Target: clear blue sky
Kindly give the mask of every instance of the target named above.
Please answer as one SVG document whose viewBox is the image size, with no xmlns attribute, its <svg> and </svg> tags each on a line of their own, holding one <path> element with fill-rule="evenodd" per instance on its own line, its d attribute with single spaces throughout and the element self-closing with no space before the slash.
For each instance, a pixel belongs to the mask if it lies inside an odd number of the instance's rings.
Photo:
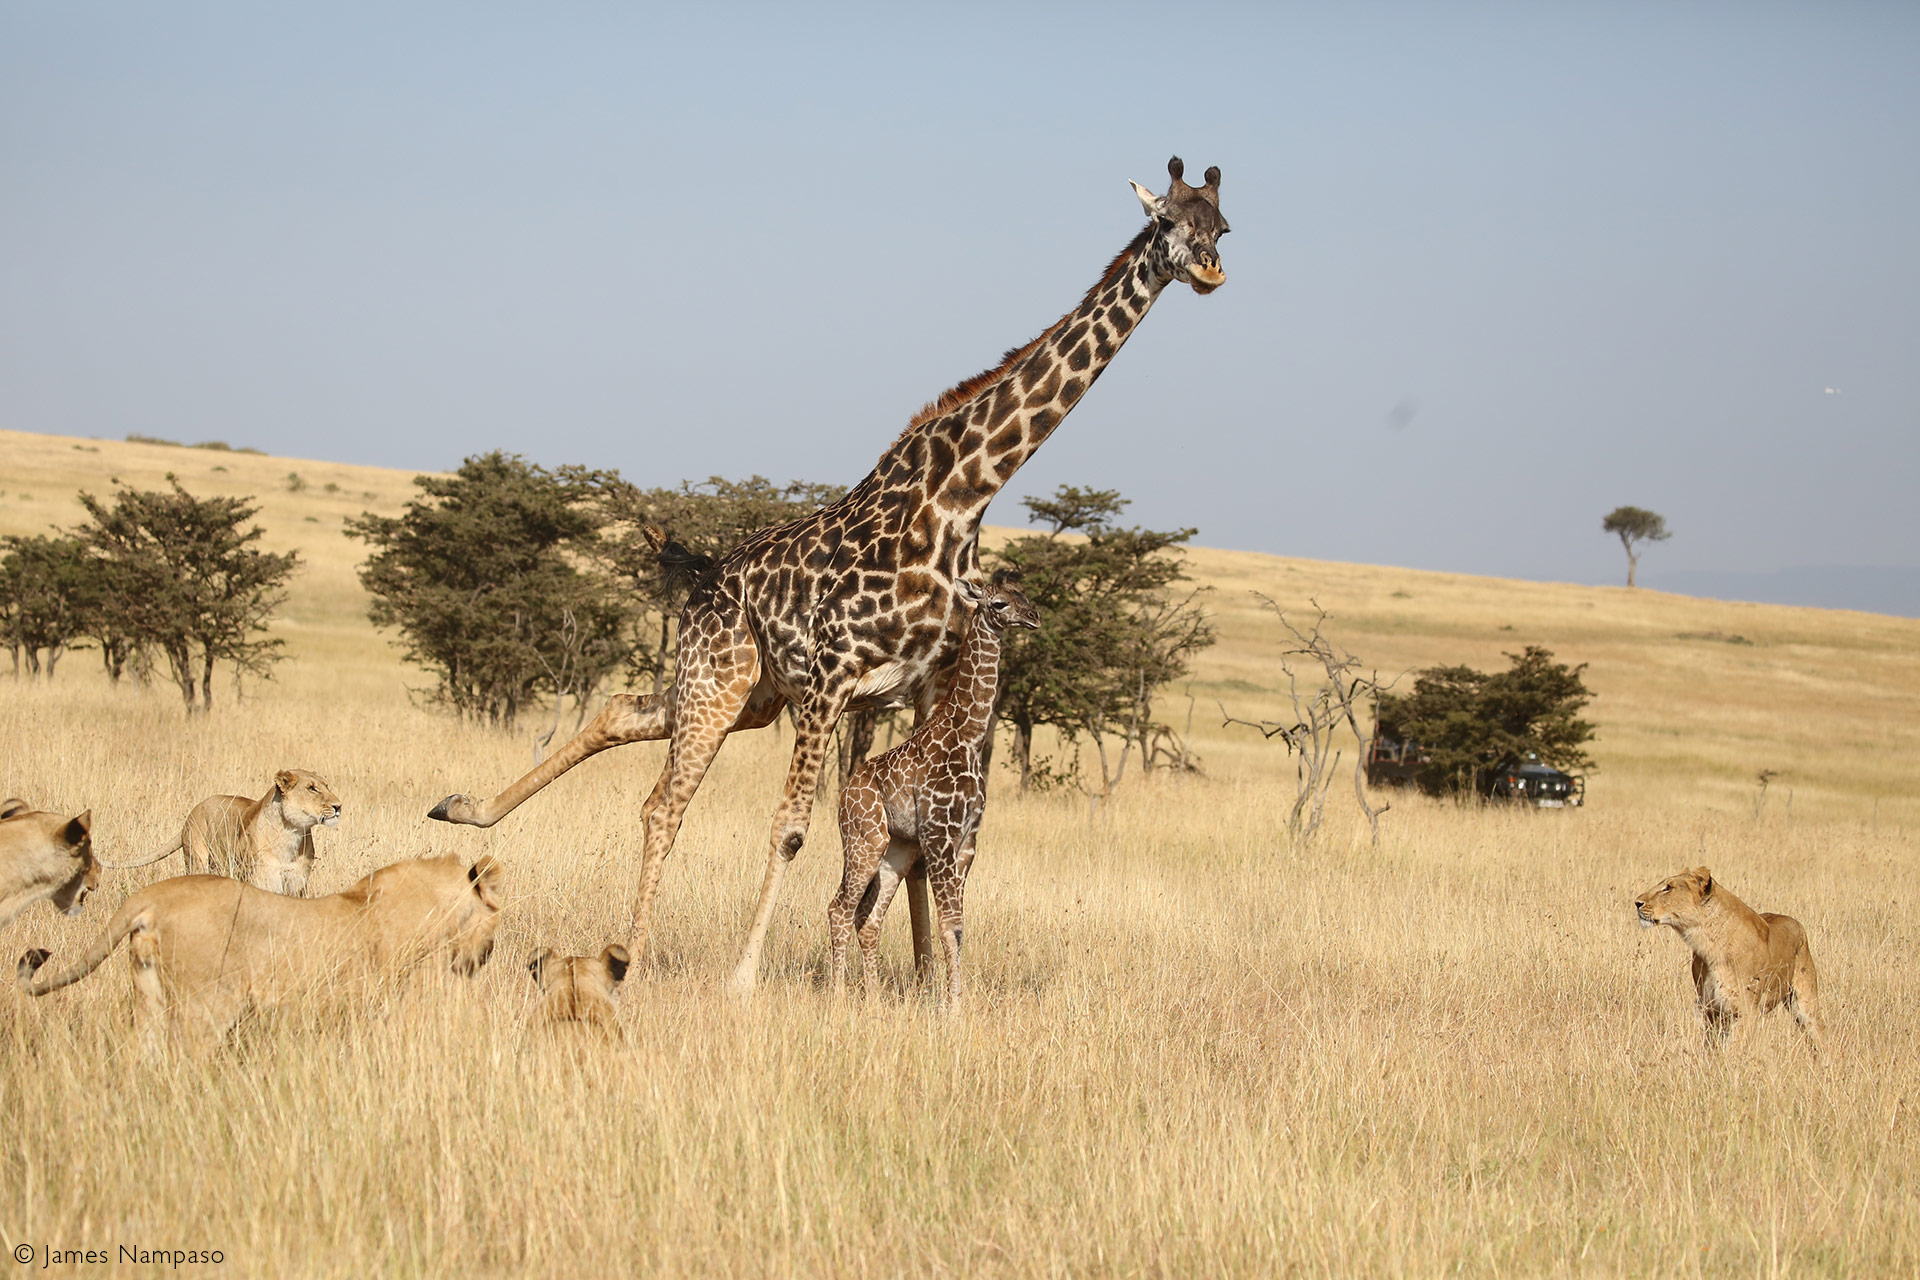
<svg viewBox="0 0 1920 1280">
<path fill-rule="evenodd" d="M 1615 504 L 1664 512 L 1676 532 L 1642 571 L 1920 562 L 1920 5 L 1176 6 L 815 6 L 86 4 L 0 0 L 0 426 L 116 438 L 129 431 L 400 467 L 443 468 L 488 447 L 618 469 L 643 484 L 721 474 L 856 481 L 916 407 L 1065 312 L 1140 221 L 1128 178 L 1162 188 L 1168 154 L 1224 169 L 1226 287 L 1208 298 L 1170 289 L 1114 367 L 988 515 L 1017 524 L 1017 497 L 1069 482 L 1122 489 L 1139 523 L 1199 526 L 1203 543 L 1328 558 L 1586 581 L 1617 581 L 1621 552 L 1597 527 Z"/>
</svg>

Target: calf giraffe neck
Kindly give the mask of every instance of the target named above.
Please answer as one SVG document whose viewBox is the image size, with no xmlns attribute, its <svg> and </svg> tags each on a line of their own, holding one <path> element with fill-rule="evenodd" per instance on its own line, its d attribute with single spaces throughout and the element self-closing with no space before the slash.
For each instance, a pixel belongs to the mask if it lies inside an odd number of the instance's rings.
<svg viewBox="0 0 1920 1280">
<path fill-rule="evenodd" d="M 758 532 L 733 549 L 696 583 L 682 612 L 673 685 L 657 696 L 618 695 L 584 730 L 541 765 L 488 801 L 450 795 L 430 813 L 436 819 L 488 827 L 573 766 L 608 747 L 670 737 L 669 760 L 642 811 L 643 853 L 629 943 L 636 954 L 645 940 L 658 879 L 688 804 L 728 732 L 768 725 L 789 705 L 795 713 L 795 745 L 781 803 L 775 813 L 759 905 L 732 986 L 750 991 L 787 864 L 805 842 L 819 770 L 834 729 L 846 709 L 912 706 L 925 712 L 955 658 L 956 582 L 979 580 L 977 536 L 987 503 L 1082 398 L 1169 283 L 1180 281 L 1206 294 L 1224 282 L 1216 245 L 1228 227 L 1218 208 L 1219 170 L 1208 169 L 1204 187 L 1188 187 L 1175 157 L 1164 197 L 1134 185 L 1150 221 L 1119 254 L 1074 310 L 994 367 L 951 388 L 915 416 L 868 476 L 839 501 L 812 515 Z M 925 949 L 924 908 L 915 888 L 917 946 Z"/>
</svg>

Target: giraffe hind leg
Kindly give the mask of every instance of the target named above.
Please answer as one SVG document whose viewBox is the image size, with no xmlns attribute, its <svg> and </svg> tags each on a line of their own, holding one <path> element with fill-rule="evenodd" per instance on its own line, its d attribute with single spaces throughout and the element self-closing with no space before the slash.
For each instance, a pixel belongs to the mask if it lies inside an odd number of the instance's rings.
<svg viewBox="0 0 1920 1280">
<path fill-rule="evenodd" d="M 448 795 L 428 813 L 433 820 L 483 827 L 491 826 L 577 764 L 606 749 L 638 741 L 665 739 L 670 733 L 669 703 L 674 691 L 670 689 L 664 694 L 644 697 L 626 694 L 615 695 L 591 722 L 541 764 L 490 799 L 479 801 L 463 794 Z"/>
<path fill-rule="evenodd" d="M 735 996 L 749 995 L 756 985 L 761 954 L 787 868 L 804 843 L 807 836 L 819 773 L 833 733 L 852 687 L 851 680 L 843 678 L 816 692 L 796 717 L 795 744 L 783 797 L 772 824 L 770 847 L 760 898 L 743 952 L 728 985 Z"/>
<path fill-rule="evenodd" d="M 879 950 L 881 930 L 888 907 L 905 874 L 919 864 L 920 854 L 918 845 L 894 838 L 889 844 L 863 894 L 856 918 L 857 932 L 862 954 L 864 986 L 869 998 L 878 994 Z"/>
<path fill-rule="evenodd" d="M 887 849 L 888 837 L 884 803 L 878 790 L 856 778 L 842 795 L 840 818 L 844 858 L 842 882 L 828 909 L 828 929 L 830 949 L 830 988 L 837 993 L 844 990 L 848 945 L 853 933 L 870 915 L 877 896 L 876 870 Z"/>
<path fill-rule="evenodd" d="M 650 925 L 651 908 L 665 860 L 671 851 L 687 807 L 727 736 L 752 705 L 760 672 L 759 653 L 744 625 L 722 625 L 718 613 L 710 609 L 697 613 L 690 607 L 683 623 L 679 673 L 672 694 L 671 735 L 667 763 L 642 812 L 643 846 L 640 882 L 632 912 L 628 950 L 636 955 L 645 942 Z M 693 630 L 704 620 L 710 625 L 706 631 Z"/>
</svg>

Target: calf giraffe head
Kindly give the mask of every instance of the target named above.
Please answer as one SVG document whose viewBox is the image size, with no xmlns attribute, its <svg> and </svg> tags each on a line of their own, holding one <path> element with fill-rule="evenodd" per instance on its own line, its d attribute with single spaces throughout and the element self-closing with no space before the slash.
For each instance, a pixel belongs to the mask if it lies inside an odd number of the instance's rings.
<svg viewBox="0 0 1920 1280">
<path fill-rule="evenodd" d="M 962 578 L 955 583 L 960 598 L 976 609 L 978 617 L 993 631 L 998 632 L 1013 627 L 1038 630 L 1040 623 L 1038 610 L 1003 572 L 996 572 L 986 585 L 978 585 Z"/>
<path fill-rule="evenodd" d="M 1208 294 L 1224 282 L 1225 277 L 1217 251 L 1217 240 L 1231 230 L 1218 208 L 1218 192 L 1221 174 L 1217 166 L 1206 169 L 1204 186 L 1195 188 L 1183 182 L 1184 164 L 1177 155 L 1169 160 L 1170 185 L 1165 196 L 1158 196 L 1136 182 L 1131 185 L 1148 215 L 1160 225 L 1175 279 L 1190 285 L 1196 293 Z"/>
</svg>

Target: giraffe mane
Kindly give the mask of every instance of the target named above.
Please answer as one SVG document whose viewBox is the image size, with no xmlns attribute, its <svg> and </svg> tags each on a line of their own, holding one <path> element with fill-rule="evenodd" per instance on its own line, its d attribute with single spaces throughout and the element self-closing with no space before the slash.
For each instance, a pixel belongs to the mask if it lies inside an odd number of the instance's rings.
<svg viewBox="0 0 1920 1280">
<path fill-rule="evenodd" d="M 1077 311 L 1078 306 L 1024 345 L 1009 349 L 997 364 L 956 384 L 928 403 L 909 420 L 906 430 L 910 431 L 965 405 L 1007 377 L 1015 366 L 1037 348 Z M 1126 263 L 1145 246 L 1157 226 L 1150 221 L 1112 260 L 1097 282 L 1089 288 L 1080 305 L 1082 307 L 1121 274 Z"/>
</svg>

